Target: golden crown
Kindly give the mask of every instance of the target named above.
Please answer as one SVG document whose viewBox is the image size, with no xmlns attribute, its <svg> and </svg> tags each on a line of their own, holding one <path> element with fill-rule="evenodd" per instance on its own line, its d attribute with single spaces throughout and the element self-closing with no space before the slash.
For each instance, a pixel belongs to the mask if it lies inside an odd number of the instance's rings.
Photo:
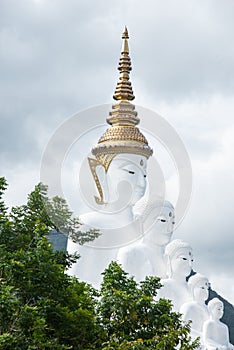
<svg viewBox="0 0 234 350">
<path fill-rule="evenodd" d="M 118 101 L 117 103 L 112 106 L 112 110 L 107 119 L 107 123 L 111 125 L 100 138 L 96 146 L 92 149 L 92 153 L 95 157 L 104 167 L 106 172 L 112 160 L 117 154 L 126 153 L 137 154 L 142 155 L 148 158 L 152 155 L 153 151 L 149 146 L 147 140 L 136 125 L 139 124 L 140 120 L 137 116 L 137 112 L 135 111 L 135 107 L 130 101 L 134 100 L 135 96 L 134 96 L 131 83 L 129 80 L 129 74 L 131 70 L 131 61 L 129 55 L 128 38 L 129 38 L 126 26 L 122 35 L 123 43 L 118 69 L 120 72 L 120 76 L 113 98 Z"/>
</svg>

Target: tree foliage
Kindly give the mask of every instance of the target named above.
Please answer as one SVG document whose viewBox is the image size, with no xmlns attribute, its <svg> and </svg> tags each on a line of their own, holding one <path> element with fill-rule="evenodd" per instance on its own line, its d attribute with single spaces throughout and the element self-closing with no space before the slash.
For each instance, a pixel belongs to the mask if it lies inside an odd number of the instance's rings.
<svg viewBox="0 0 234 350">
<path fill-rule="evenodd" d="M 98 307 L 99 319 L 107 334 L 107 341 L 103 349 L 126 349 L 134 349 L 139 350 L 144 349 L 173 350 L 175 349 L 188 350 L 194 349 L 197 343 L 191 341 L 189 333 L 190 330 L 189 325 L 183 325 L 179 314 L 171 311 L 171 304 L 168 300 L 162 299 L 156 302 L 154 298 L 156 297 L 157 291 L 161 286 L 159 278 L 155 277 L 148 277 L 138 285 L 133 277 L 129 277 L 116 262 L 112 262 L 104 272 L 103 281 L 101 288 L 101 298 Z"/>
<path fill-rule="evenodd" d="M 46 223 L 46 224 L 50 229 L 67 234 L 73 241 L 82 245 L 87 242 L 91 241 L 98 237 L 101 233 L 97 230 L 92 228 L 85 229 L 85 225 L 83 225 L 77 217 L 73 217 L 73 213 L 70 210 L 68 205 L 65 199 L 58 196 L 52 197 L 54 198 L 49 198 L 47 194 L 48 190 L 47 186 L 41 183 L 37 184 L 34 190 L 28 197 L 28 204 L 31 210 L 38 215 L 39 219 Z"/>
<path fill-rule="evenodd" d="M 2 197 L 7 183 L 1 178 L 0 185 L 1 219 L 0 228 L 0 349 L 10 350 L 39 349 L 75 349 L 79 350 L 90 349 L 95 349 L 99 347 L 101 336 L 100 326 L 96 323 L 95 306 L 95 291 L 83 282 L 69 276 L 65 273 L 66 269 L 72 262 L 76 261 L 77 257 L 60 252 L 54 252 L 46 236 L 51 226 L 51 220 L 44 206 L 44 197 L 46 193 L 43 186 L 36 186 L 34 191 L 28 197 L 27 204 L 19 207 L 13 208 L 8 215 L 5 209 Z"/>
<path fill-rule="evenodd" d="M 133 349 L 138 350 L 149 349 L 172 350 L 176 349 L 189 350 L 194 349 L 196 344 L 191 342 L 189 334 L 189 326 L 182 324 L 179 314 L 172 312 L 170 302 L 163 299 L 157 302 L 154 299 L 160 286 L 159 278 L 151 277 L 147 278 L 138 285 L 116 262 L 112 262 L 103 274 L 103 282 L 99 292 L 74 277 L 67 276 L 66 270 L 78 257 L 67 253 L 54 251 L 46 236 L 50 229 L 65 230 L 73 225 L 71 214 L 65 201 L 57 197 L 51 200 L 47 196 L 47 189 L 44 185 L 40 184 L 29 194 L 27 204 L 14 208 L 9 212 L 4 204 L 3 195 L 7 185 L 5 179 L 0 178 L 0 349 L 7 350 L 60 350 L 64 349 L 83 350 L 127 350 Z"/>
</svg>

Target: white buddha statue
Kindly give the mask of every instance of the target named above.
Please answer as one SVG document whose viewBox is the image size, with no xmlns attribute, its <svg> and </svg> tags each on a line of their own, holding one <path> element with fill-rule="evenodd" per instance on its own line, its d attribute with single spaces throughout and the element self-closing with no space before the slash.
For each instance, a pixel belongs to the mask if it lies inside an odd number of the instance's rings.
<svg viewBox="0 0 234 350">
<path fill-rule="evenodd" d="M 230 350 L 234 349 L 234 347 L 229 341 L 229 333 L 227 325 L 221 322 L 220 319 L 222 318 L 224 310 L 223 302 L 216 298 L 211 299 L 208 304 L 208 309 L 210 314 L 210 318 L 204 322 L 203 327 L 203 341 L 205 350 Z"/>
<path fill-rule="evenodd" d="M 209 291 L 208 293 L 209 286 L 209 282 L 207 278 L 200 273 L 196 273 L 196 274 L 190 277 L 188 281 L 188 285 L 190 289 L 192 296 L 193 300 L 183 304 L 180 309 L 180 313 L 182 314 L 182 319 L 185 321 L 191 321 L 191 335 L 194 340 L 199 336 L 202 343 L 202 332 L 204 322 L 209 318 L 209 312 L 207 306 L 204 302 L 208 299 Z M 202 344 L 201 345 L 200 349 L 203 349 Z"/>
<path fill-rule="evenodd" d="M 129 55 L 127 28 L 123 34 L 123 44 L 119 66 L 120 78 L 114 96 L 117 103 L 112 106 L 112 110 L 107 120 L 110 125 L 92 150 L 92 157 L 88 158 L 89 165 L 97 188 L 98 194 L 95 199 L 99 207 L 98 209 L 80 216 L 80 220 L 84 223 L 86 228 L 94 228 L 100 230 L 101 235 L 93 241 L 81 246 L 69 239 L 68 246 L 68 253 L 78 252 L 81 257 L 76 264 L 75 263 L 68 272 L 74 275 L 98 288 L 101 282 L 101 274 L 111 261 L 116 259 L 118 248 L 130 242 L 137 239 L 141 233 L 139 221 L 134 219 L 132 208 L 137 201 L 144 195 L 146 187 L 146 180 L 147 160 L 152 154 L 152 150 L 149 146 L 147 141 L 136 125 L 140 122 L 135 110 L 135 106 L 130 102 L 134 97 L 129 77 L 129 73 L 131 69 L 131 63 Z"/>
<path fill-rule="evenodd" d="M 125 247 L 120 248 L 117 257 L 118 262 L 120 263 L 125 271 L 134 276 L 137 281 L 142 281 L 147 276 L 151 275 L 161 277 L 165 277 L 166 271 L 164 256 L 164 250 L 166 245 L 170 242 L 173 231 L 173 227 L 175 222 L 174 212 L 174 208 L 171 203 L 155 196 L 146 201 L 144 198 L 137 203 L 133 210 L 135 215 L 139 220 L 142 225 L 142 232 L 143 238 Z"/>
<path fill-rule="evenodd" d="M 191 295 L 186 278 L 186 277 L 190 275 L 192 269 L 193 255 L 191 246 L 188 243 L 178 239 L 172 241 L 166 246 L 165 251 L 165 256 L 167 260 L 167 278 L 160 280 L 163 286 L 158 293 L 157 298 L 165 298 L 171 300 L 173 305 L 173 310 L 178 312 L 183 304 L 191 300 Z"/>
</svg>

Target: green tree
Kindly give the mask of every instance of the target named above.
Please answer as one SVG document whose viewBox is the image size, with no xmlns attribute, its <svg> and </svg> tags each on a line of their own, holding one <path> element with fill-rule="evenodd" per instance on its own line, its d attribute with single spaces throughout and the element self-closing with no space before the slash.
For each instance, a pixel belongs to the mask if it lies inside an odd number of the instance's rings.
<svg viewBox="0 0 234 350">
<path fill-rule="evenodd" d="M 153 277 L 148 277 L 138 285 L 133 277 L 129 277 L 116 262 L 112 262 L 103 274 L 103 282 L 101 288 L 101 296 L 98 307 L 99 322 L 105 330 L 106 334 L 106 342 L 103 346 L 103 350 L 112 349 L 134 349 L 139 350 L 143 349 L 174 350 L 174 349 L 189 350 L 194 349 L 198 342 L 192 342 L 189 334 L 190 330 L 189 325 L 183 325 L 179 314 L 171 311 L 171 304 L 168 300 L 162 299 L 156 302 L 154 298 L 157 294 L 157 291 L 161 286 L 159 278 Z"/>
<path fill-rule="evenodd" d="M 79 282 L 76 278 L 69 277 L 65 272 L 67 267 L 78 258 L 61 252 L 54 252 L 46 236 L 51 227 L 51 220 L 43 205 L 46 194 L 42 185 L 36 187 L 34 191 L 29 195 L 27 204 L 13 209 L 8 214 L 3 202 L 3 193 L 6 187 L 5 179 L 0 179 L 0 207 L 1 211 L 0 232 L 0 349 L 8 350 L 45 349 L 75 349 L 79 350 L 100 348 L 101 336 L 101 329 L 96 320 L 95 310 L 96 302 L 96 293 L 94 289 L 83 282 Z"/>
<path fill-rule="evenodd" d="M 92 241 L 100 235 L 100 231 L 93 229 L 89 229 L 87 230 L 83 229 L 83 226 L 78 217 L 73 217 L 73 213 L 70 210 L 65 199 L 58 196 L 51 198 L 48 197 L 48 187 L 40 182 L 35 188 L 33 192 L 29 194 L 28 199 L 27 208 L 31 211 L 38 216 L 39 219 L 45 223 L 51 229 L 67 234 L 73 241 L 82 245 L 87 242 Z"/>
<path fill-rule="evenodd" d="M 4 202 L 3 197 L 5 191 L 7 187 L 7 183 L 5 178 L 1 177 L 0 178 L 0 222 L 1 224 L 1 220 L 4 218 L 7 211 L 7 209 Z"/>
</svg>

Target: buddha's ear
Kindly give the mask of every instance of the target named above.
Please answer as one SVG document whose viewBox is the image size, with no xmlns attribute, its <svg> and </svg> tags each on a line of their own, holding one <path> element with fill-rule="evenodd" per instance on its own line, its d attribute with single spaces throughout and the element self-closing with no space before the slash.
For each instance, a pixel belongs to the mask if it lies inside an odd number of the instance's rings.
<svg viewBox="0 0 234 350">
<path fill-rule="evenodd" d="M 96 167 L 96 172 L 102 191 L 103 204 L 102 202 L 103 205 L 105 201 L 106 203 L 107 197 L 107 193 L 106 195 L 107 189 L 107 184 L 106 175 L 107 177 L 106 171 L 103 165 L 101 165 L 101 164 Z M 101 197 L 101 193 L 99 191 L 100 195 Z"/>
<path fill-rule="evenodd" d="M 104 204 L 104 195 L 103 191 L 105 190 L 105 172 L 106 172 L 104 167 L 100 163 L 98 160 L 92 158 L 88 158 L 89 165 L 95 182 L 98 192 L 100 197 L 94 196 L 95 198 L 96 203 L 101 205 Z"/>
<path fill-rule="evenodd" d="M 96 167 L 96 173 L 98 177 L 100 182 L 102 183 L 106 181 L 106 172 L 104 166 L 100 164 L 99 163 Z"/>
</svg>

